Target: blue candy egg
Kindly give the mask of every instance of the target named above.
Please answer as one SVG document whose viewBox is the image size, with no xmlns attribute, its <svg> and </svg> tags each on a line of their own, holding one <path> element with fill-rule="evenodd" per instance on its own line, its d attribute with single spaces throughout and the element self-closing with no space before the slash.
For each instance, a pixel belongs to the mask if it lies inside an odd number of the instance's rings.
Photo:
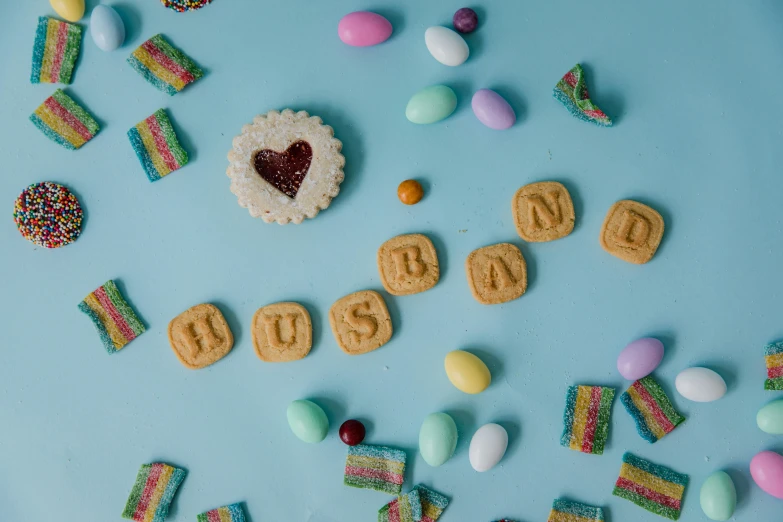
<svg viewBox="0 0 783 522">
<path fill-rule="evenodd" d="M 125 39 L 125 28 L 122 19 L 116 11 L 111 7 L 106 5 L 100 4 L 93 9 L 90 19 L 90 32 L 93 40 L 98 47 L 105 51 L 111 51 L 120 47 L 123 43 Z"/>
</svg>

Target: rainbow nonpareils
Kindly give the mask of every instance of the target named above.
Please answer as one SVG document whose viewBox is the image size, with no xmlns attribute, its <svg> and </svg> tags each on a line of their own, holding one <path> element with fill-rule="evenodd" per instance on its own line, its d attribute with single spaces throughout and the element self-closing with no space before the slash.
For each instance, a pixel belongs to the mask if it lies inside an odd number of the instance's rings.
<svg viewBox="0 0 783 522">
<path fill-rule="evenodd" d="M 77 198 L 64 186 L 50 182 L 42 182 L 28 186 L 16 199 L 13 216 L 18 229 L 24 238 L 37 245 L 49 248 L 58 248 L 75 241 L 80 235 L 83 216 L 83 211 Z"/>
</svg>

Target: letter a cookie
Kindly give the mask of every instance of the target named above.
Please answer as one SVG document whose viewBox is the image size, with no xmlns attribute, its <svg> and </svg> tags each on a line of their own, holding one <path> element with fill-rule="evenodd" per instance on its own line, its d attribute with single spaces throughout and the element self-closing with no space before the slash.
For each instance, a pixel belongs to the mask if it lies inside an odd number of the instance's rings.
<svg viewBox="0 0 783 522">
<path fill-rule="evenodd" d="M 401 296 L 423 292 L 433 287 L 439 281 L 439 266 L 436 251 L 430 239 L 420 234 L 410 234 L 395 237 L 385 242 L 378 250 L 377 262 L 382 283 L 385 289 L 393 295 Z"/>
<path fill-rule="evenodd" d="M 557 182 L 539 182 L 527 185 L 521 188 L 516 192 L 512 201 L 512 209 L 515 225 L 519 236 L 529 242 L 541 242 L 552 241 L 567 236 L 574 229 L 575 214 L 572 200 L 568 191 L 563 185 Z"/>
<path fill-rule="evenodd" d="M 646 205 L 632 200 L 622 200 L 617 202 L 609 209 L 601 230 L 600 241 L 602 248 L 612 255 L 630 263 L 643 264 L 651 260 L 660 244 L 664 230 L 664 222 L 662 217 L 657 211 Z"/>
<path fill-rule="evenodd" d="M 310 316 L 306 309 L 300 304 L 292 302 L 284 302 L 272 304 L 259 308 L 253 316 L 251 331 L 252 339 L 256 354 L 260 359 L 266 362 L 287 362 L 302 359 L 310 352 L 312 345 L 312 324 Z"/>
<path fill-rule="evenodd" d="M 519 249 L 514 245 L 507 243 L 500 243 L 475 250 L 470 253 L 466 261 L 466 272 L 471 291 L 475 299 L 482 304 L 499 304 L 516 299 L 525 293 L 527 282 L 526 263 Z"/>
<path fill-rule="evenodd" d="M 329 315 L 330 324 L 337 343 L 344 352 L 350 355 L 359 355 L 375 350 L 388 342 L 392 335 L 392 324 L 389 312 L 381 295 L 376 292 L 367 290 L 354 293 L 341 298 L 332 305 Z"/>
</svg>

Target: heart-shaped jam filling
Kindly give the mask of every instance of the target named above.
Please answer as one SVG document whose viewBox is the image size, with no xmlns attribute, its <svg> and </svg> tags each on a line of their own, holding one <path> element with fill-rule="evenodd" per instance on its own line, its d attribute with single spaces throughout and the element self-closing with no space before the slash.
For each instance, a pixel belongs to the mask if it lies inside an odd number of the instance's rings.
<svg viewBox="0 0 783 522">
<path fill-rule="evenodd" d="M 291 199 L 295 198 L 302 183 L 309 170 L 313 155 L 311 145 L 305 141 L 297 141 L 289 146 L 286 151 L 281 152 L 265 149 L 257 152 L 254 157 L 254 168 L 261 177 Z"/>
</svg>

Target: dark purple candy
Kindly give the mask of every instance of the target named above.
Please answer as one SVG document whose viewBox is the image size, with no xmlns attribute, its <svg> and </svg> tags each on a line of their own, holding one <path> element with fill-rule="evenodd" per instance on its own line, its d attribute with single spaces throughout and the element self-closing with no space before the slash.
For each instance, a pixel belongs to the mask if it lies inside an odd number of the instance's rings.
<svg viewBox="0 0 783 522">
<path fill-rule="evenodd" d="M 475 30 L 478 24 L 478 18 L 476 12 L 469 8 L 461 8 L 454 14 L 453 21 L 453 25 L 456 30 L 461 33 L 469 33 Z"/>
<path fill-rule="evenodd" d="M 365 434 L 365 427 L 359 420 L 348 420 L 341 425 L 339 431 L 339 436 L 344 443 L 350 446 L 355 446 L 359 444 L 364 440 Z"/>
</svg>

